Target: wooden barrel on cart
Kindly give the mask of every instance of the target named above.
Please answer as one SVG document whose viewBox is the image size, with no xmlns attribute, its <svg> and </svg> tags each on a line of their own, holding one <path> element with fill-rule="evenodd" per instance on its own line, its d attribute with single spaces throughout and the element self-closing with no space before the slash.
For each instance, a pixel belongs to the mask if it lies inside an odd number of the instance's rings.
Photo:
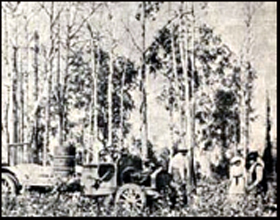
<svg viewBox="0 0 280 220">
<path fill-rule="evenodd" d="M 72 156 L 55 156 L 54 159 L 53 168 L 54 174 L 62 177 L 66 177 L 74 172 L 74 165 L 71 164 L 74 163 L 74 157 Z"/>
</svg>

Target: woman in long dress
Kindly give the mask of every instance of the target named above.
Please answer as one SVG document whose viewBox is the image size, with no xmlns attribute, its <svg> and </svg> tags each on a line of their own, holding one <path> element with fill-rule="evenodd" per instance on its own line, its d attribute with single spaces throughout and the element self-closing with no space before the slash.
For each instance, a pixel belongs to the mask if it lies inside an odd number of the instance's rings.
<svg viewBox="0 0 280 220">
<path fill-rule="evenodd" d="M 236 202 L 237 203 L 240 199 L 244 199 L 245 191 L 246 178 L 245 171 L 245 160 L 240 156 L 234 156 L 230 162 L 230 183 L 228 191 L 228 200 L 232 202 Z"/>
</svg>

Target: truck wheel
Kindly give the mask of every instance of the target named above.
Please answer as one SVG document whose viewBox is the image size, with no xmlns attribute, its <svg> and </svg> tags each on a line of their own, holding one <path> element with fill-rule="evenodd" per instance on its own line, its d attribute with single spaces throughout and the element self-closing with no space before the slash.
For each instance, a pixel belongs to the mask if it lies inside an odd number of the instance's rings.
<svg viewBox="0 0 280 220">
<path fill-rule="evenodd" d="M 1 173 L 1 192 L 2 192 L 1 196 L 2 206 L 3 208 L 7 208 L 13 205 L 13 200 L 15 199 L 16 193 L 16 185 L 11 175 L 7 173 Z"/>
<path fill-rule="evenodd" d="M 115 214 L 118 216 L 140 216 L 143 211 L 146 202 L 146 198 L 144 193 L 141 188 L 141 187 L 135 184 L 129 183 L 130 184 L 126 184 L 119 188 L 116 194 L 115 201 Z"/>
<path fill-rule="evenodd" d="M 16 185 L 11 175 L 7 173 L 1 173 L 1 186 L 2 196 L 15 196 L 16 194 Z"/>
</svg>

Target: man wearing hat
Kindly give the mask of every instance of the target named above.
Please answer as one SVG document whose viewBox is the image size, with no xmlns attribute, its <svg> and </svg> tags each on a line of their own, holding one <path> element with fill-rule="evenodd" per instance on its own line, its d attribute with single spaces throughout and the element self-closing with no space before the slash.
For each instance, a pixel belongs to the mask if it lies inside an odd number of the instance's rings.
<svg viewBox="0 0 280 220">
<path fill-rule="evenodd" d="M 187 154 L 188 153 L 188 149 L 180 144 L 177 149 L 177 153 L 171 158 L 169 166 L 169 172 L 172 176 L 173 187 L 176 191 L 177 193 L 176 197 L 177 203 L 181 206 L 182 206 L 187 203 L 187 196 L 186 183 L 188 182 L 189 174 L 189 158 Z"/>
</svg>

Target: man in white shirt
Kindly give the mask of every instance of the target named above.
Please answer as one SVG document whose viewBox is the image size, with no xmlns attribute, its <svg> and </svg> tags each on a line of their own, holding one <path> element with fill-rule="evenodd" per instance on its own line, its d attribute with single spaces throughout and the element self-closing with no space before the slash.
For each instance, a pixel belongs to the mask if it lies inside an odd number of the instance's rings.
<svg viewBox="0 0 280 220">
<path fill-rule="evenodd" d="M 190 176 L 189 173 L 189 163 L 188 150 L 186 147 L 180 146 L 178 148 L 178 153 L 173 156 L 175 157 L 171 158 L 169 168 L 169 172 L 172 176 L 173 181 L 173 187 L 177 192 L 176 199 L 176 203 L 182 206 L 187 203 L 187 196 L 186 183 L 187 183 Z"/>
</svg>

